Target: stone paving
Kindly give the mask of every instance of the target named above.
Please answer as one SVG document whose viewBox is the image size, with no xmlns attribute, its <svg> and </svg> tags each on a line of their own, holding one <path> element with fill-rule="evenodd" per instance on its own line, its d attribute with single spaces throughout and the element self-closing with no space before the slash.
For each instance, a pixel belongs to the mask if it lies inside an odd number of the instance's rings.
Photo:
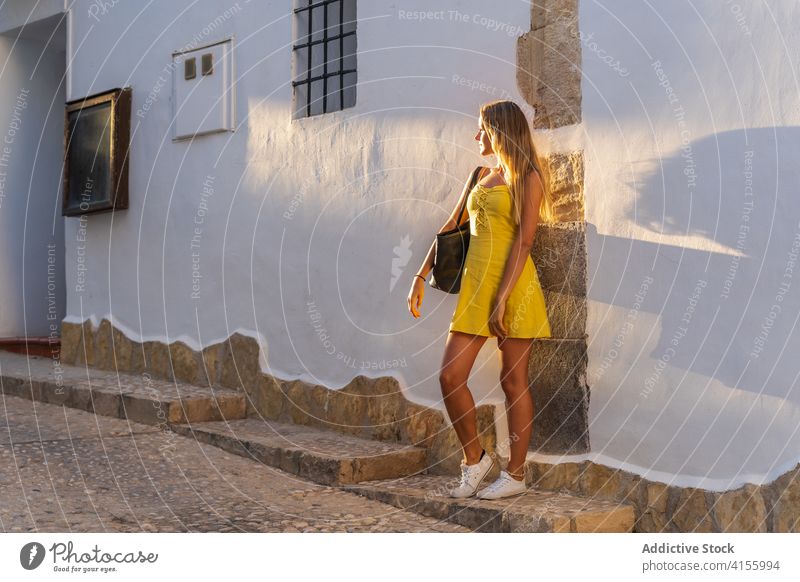
<svg viewBox="0 0 800 582">
<path fill-rule="evenodd" d="M 447 490 L 458 483 L 457 477 L 420 474 L 393 479 L 368 481 L 346 486 L 347 490 L 357 492 L 371 499 L 382 501 L 403 509 L 414 509 L 424 515 L 448 520 L 481 532 L 542 533 L 570 532 L 577 533 L 614 532 L 629 532 L 633 529 L 635 518 L 633 507 L 626 504 L 575 496 L 565 492 L 548 491 L 529 488 L 525 494 L 498 500 L 484 500 L 475 498 L 457 499 L 449 497 Z M 487 486 L 492 480 L 484 480 L 480 488 Z"/>
<path fill-rule="evenodd" d="M 95 415 L 87 412 L 0 394 L 0 531 L 9 532 L 211 532 L 466 532 L 470 529 L 371 500 L 339 488 L 322 486 L 177 434 L 165 428 Z"/>
</svg>

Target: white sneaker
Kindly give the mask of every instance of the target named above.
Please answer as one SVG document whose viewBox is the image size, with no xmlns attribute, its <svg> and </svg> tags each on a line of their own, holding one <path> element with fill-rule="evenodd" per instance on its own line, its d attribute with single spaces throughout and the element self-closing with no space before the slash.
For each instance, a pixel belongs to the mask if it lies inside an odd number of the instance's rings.
<svg viewBox="0 0 800 582">
<path fill-rule="evenodd" d="M 482 458 L 478 463 L 471 465 L 466 465 L 464 460 L 461 461 L 461 480 L 459 485 L 449 491 L 450 497 L 461 498 L 469 497 L 475 494 L 479 485 L 492 467 L 494 462 L 489 453 L 485 452 Z"/>
<path fill-rule="evenodd" d="M 485 488 L 478 492 L 477 497 L 481 499 L 497 499 L 525 493 L 528 489 L 524 479 L 518 480 L 510 476 L 505 470 L 501 470 L 497 480 Z"/>
</svg>

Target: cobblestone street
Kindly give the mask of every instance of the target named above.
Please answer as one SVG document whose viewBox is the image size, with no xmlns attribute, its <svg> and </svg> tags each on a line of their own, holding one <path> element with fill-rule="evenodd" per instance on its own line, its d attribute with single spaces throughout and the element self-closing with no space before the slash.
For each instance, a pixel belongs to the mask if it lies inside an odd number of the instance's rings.
<svg viewBox="0 0 800 582">
<path fill-rule="evenodd" d="M 150 426 L 0 394 L 0 530 L 7 532 L 206 532 L 210 531 L 253 532 L 465 532 L 469 529 L 409 512 L 335 488 L 322 486 L 155 426 Z"/>
</svg>

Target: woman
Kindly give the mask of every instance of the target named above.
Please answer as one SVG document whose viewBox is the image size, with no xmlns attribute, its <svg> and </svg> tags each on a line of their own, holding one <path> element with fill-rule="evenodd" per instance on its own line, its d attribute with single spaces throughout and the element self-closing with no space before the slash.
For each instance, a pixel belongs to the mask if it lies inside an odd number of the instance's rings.
<svg viewBox="0 0 800 582">
<path fill-rule="evenodd" d="M 475 187 L 469 192 L 466 185 L 450 217 L 439 232 L 455 229 L 462 202 L 466 196 L 470 225 L 470 241 L 463 271 L 457 305 L 450 326 L 439 378 L 446 409 L 463 448 L 460 484 L 449 492 L 452 497 L 471 497 L 494 464 L 493 453 L 487 455 L 478 441 L 475 406 L 467 381 L 478 353 L 488 337 L 497 337 L 501 361 L 500 382 L 505 395 L 511 445 L 510 461 L 496 481 L 477 493 L 480 499 L 495 499 L 525 493 L 524 465 L 533 423 L 533 404 L 528 385 L 528 362 L 533 338 L 551 336 L 543 295 L 530 253 L 539 220 L 553 222 L 552 201 L 543 180 L 537 155 L 526 118 L 517 104 L 508 100 L 499 100 L 481 106 L 477 135 L 481 155 L 496 155 L 497 166 L 484 168 Z M 434 245 L 415 276 L 408 298 L 409 311 L 417 319 L 424 294 L 424 282 L 433 265 L 434 251 Z"/>
</svg>

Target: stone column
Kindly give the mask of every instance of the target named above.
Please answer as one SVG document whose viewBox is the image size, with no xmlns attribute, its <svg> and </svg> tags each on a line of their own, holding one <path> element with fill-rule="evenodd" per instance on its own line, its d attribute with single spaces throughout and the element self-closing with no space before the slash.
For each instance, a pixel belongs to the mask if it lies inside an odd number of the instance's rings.
<svg viewBox="0 0 800 582">
<path fill-rule="evenodd" d="M 532 254 L 544 292 L 552 334 L 551 338 L 535 340 L 529 365 L 529 382 L 534 400 L 535 414 L 531 448 L 545 453 L 580 453 L 589 451 L 588 417 L 589 391 L 586 382 L 587 352 L 586 317 L 587 264 L 585 240 L 583 155 L 581 151 L 551 153 L 545 160 L 543 170 L 548 176 L 549 186 L 555 200 L 557 224 L 539 226 Z M 535 112 L 533 129 L 548 130 L 581 122 L 581 49 L 578 27 L 578 0 L 533 0 L 531 14 L 531 30 L 518 39 L 517 58 L 517 81 L 522 95 Z"/>
</svg>

